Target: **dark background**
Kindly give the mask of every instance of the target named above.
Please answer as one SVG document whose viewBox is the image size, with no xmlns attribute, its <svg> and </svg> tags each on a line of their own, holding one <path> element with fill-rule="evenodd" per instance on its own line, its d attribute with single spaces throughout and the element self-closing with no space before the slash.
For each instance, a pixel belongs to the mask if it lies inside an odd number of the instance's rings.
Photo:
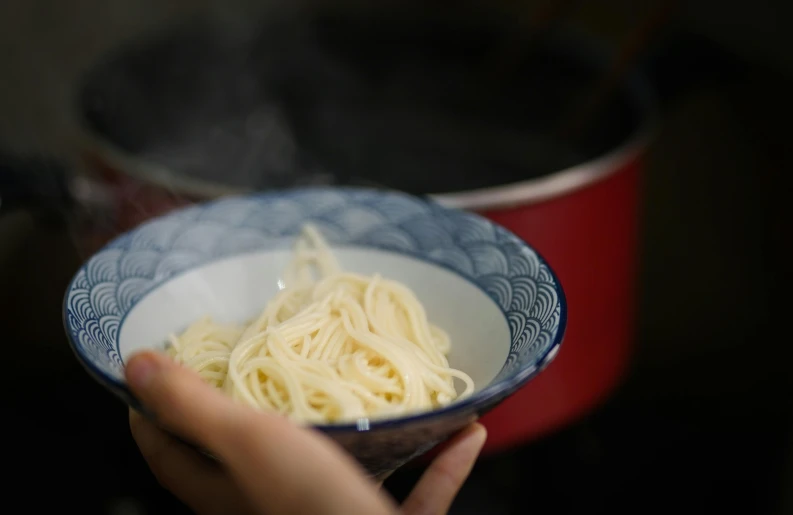
<svg viewBox="0 0 793 515">
<path fill-rule="evenodd" d="M 781 240 L 790 234 L 789 198 L 784 187 L 793 159 L 788 141 L 793 110 L 793 62 L 789 57 L 789 3 L 690 2 L 641 55 L 640 63 L 659 93 L 664 119 L 650 148 L 644 186 L 640 311 L 634 358 L 630 372 L 616 393 L 590 416 L 543 439 L 501 455 L 481 459 L 451 513 L 715 512 L 730 509 L 759 514 L 793 513 L 793 416 L 790 333 L 787 327 L 787 255 Z M 11 482 L 5 481 L 4 502 L 23 502 L 27 513 L 49 505 L 89 513 L 175 513 L 181 507 L 152 480 L 128 434 L 125 408 L 84 374 L 68 348 L 60 324 L 62 292 L 83 257 L 69 230 L 29 210 L 0 215 L 0 308 L 6 369 L 2 376 L 3 433 Z M 38 85 L 39 70 L 24 77 L 19 71 L 46 67 L 53 54 L 41 54 L 43 22 L 30 24 L 26 40 L 19 25 L 3 36 L 17 58 L 1 61 L 0 104 L 9 114 L 0 127 L 1 166 L 20 168 L 18 154 L 61 155 L 67 146 L 63 133 L 68 126 L 55 112 L 60 89 L 29 91 L 29 97 L 20 96 L 27 79 Z M 608 42 L 617 42 L 637 19 L 638 3 L 589 1 L 576 22 Z M 386 485 L 399 498 L 422 470 L 409 467 L 396 473 Z M 45 2 L 30 2 L 42 11 L 24 20 L 58 18 Z M 110 8 L 92 15 L 118 19 Z M 0 16 L 7 23 L 24 17 Z M 2 7 L 12 14 L 12 1 Z"/>
</svg>

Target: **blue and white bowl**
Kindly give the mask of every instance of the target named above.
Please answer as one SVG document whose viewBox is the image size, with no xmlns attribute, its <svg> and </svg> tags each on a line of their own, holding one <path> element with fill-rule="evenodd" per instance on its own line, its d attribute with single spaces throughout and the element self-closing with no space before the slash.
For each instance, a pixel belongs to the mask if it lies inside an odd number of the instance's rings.
<svg viewBox="0 0 793 515">
<path fill-rule="evenodd" d="M 389 420 L 362 420 L 346 425 L 317 426 L 336 440 L 374 475 L 387 473 L 428 450 L 502 401 L 539 373 L 558 353 L 567 321 L 563 290 L 551 268 L 530 246 L 505 229 L 477 215 L 443 207 L 412 196 L 361 189 L 297 189 L 293 190 L 229 198 L 182 209 L 148 222 L 117 238 L 83 264 L 66 290 L 63 315 L 66 332 L 76 356 L 94 378 L 134 408 L 142 408 L 125 383 L 123 372 L 125 358 L 144 348 L 162 348 L 167 334 L 181 330 L 206 313 L 221 321 L 240 322 L 254 317 L 278 290 L 279 275 L 290 258 L 292 242 L 304 223 L 311 222 L 323 232 L 345 270 L 361 273 L 378 273 L 409 285 L 423 303 L 431 321 L 449 332 L 453 344 L 449 364 L 468 373 L 477 384 L 476 394 L 438 410 Z"/>
</svg>

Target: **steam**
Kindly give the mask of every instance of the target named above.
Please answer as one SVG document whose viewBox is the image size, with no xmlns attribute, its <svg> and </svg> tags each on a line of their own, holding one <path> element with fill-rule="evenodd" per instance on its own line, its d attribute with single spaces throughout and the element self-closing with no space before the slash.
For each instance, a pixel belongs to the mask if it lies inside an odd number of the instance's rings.
<svg viewBox="0 0 793 515">
<path fill-rule="evenodd" d="M 216 182 L 233 189 L 245 190 L 350 181 L 340 170 L 329 171 L 319 166 L 317 158 L 298 145 L 297 129 L 308 130 L 313 122 L 322 119 L 321 95 L 334 88 L 334 95 L 351 98 L 371 91 L 371 83 L 359 73 L 327 52 L 318 39 L 316 28 L 298 11 L 256 22 L 226 21 L 203 22 L 176 32 L 172 31 L 112 56 L 88 77 L 82 95 L 87 117 L 95 132 L 143 160 L 173 172 L 173 185 L 178 184 L 177 174 L 193 181 Z M 338 120 L 323 120 L 332 125 L 345 123 Z"/>
</svg>

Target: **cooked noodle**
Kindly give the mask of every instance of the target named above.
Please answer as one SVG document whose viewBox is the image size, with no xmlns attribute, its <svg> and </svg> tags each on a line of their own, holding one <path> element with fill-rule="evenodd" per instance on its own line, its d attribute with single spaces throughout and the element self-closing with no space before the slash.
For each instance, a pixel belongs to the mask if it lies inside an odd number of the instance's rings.
<svg viewBox="0 0 793 515">
<path fill-rule="evenodd" d="M 168 352 L 175 360 L 196 371 L 205 380 L 238 401 L 259 409 L 276 411 L 304 423 L 329 423 L 395 416 L 437 408 L 472 393 L 475 385 L 466 373 L 449 367 L 447 356 L 451 347 L 448 334 L 428 322 L 425 310 L 412 291 L 401 283 L 379 277 L 343 272 L 320 233 L 313 226 L 305 226 L 295 245 L 293 258 L 284 273 L 284 286 L 252 323 L 241 327 L 217 324 L 208 317 L 196 321 L 180 335 L 169 335 Z M 463 383 L 463 391 L 458 395 L 454 383 L 455 377 Z"/>
</svg>

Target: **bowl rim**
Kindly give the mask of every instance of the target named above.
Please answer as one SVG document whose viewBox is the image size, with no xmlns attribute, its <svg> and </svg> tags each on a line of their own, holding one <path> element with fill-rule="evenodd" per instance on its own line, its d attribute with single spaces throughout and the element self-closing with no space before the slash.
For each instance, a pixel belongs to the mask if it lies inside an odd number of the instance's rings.
<svg viewBox="0 0 793 515">
<path fill-rule="evenodd" d="M 391 418 L 375 419 L 363 418 L 355 421 L 336 424 L 307 424 L 306 426 L 329 434 L 373 431 L 430 422 L 451 416 L 473 412 L 481 414 L 522 387 L 547 367 L 557 357 L 567 329 L 568 307 L 565 293 L 558 276 L 543 255 L 522 238 L 503 226 L 479 214 L 443 205 L 430 197 L 422 197 L 395 190 L 382 190 L 360 187 L 318 187 L 274 189 L 261 192 L 227 196 L 178 208 L 149 219 L 127 231 L 120 233 L 84 261 L 76 271 L 66 287 L 62 303 L 62 321 L 69 346 L 80 363 L 92 378 L 124 401 L 134 410 L 150 415 L 150 412 L 131 390 L 125 381 L 110 376 L 98 367 L 89 356 L 84 354 L 68 324 L 68 300 L 78 275 L 84 270 L 94 257 L 145 225 L 185 210 L 199 206 L 203 209 L 214 204 L 232 199 L 254 199 L 264 201 L 302 193 L 331 191 L 345 194 L 364 192 L 385 196 L 397 196 L 411 199 L 446 212 L 459 212 L 506 231 L 524 247 L 532 251 L 551 276 L 560 308 L 559 323 L 550 345 L 534 364 L 521 368 L 514 374 L 489 384 L 466 398 L 439 408 Z M 482 287 L 469 277 L 445 264 L 429 260 L 418 253 L 414 254 L 391 249 L 378 249 L 416 259 L 428 264 L 436 266 L 454 274 L 486 294 Z M 239 255 L 235 254 L 209 260 L 187 270 L 184 273 Z M 164 284 L 181 274 L 177 274 L 167 278 L 160 284 Z M 144 295 L 151 293 L 156 287 Z M 119 333 L 123 322 L 119 326 Z"/>
</svg>

